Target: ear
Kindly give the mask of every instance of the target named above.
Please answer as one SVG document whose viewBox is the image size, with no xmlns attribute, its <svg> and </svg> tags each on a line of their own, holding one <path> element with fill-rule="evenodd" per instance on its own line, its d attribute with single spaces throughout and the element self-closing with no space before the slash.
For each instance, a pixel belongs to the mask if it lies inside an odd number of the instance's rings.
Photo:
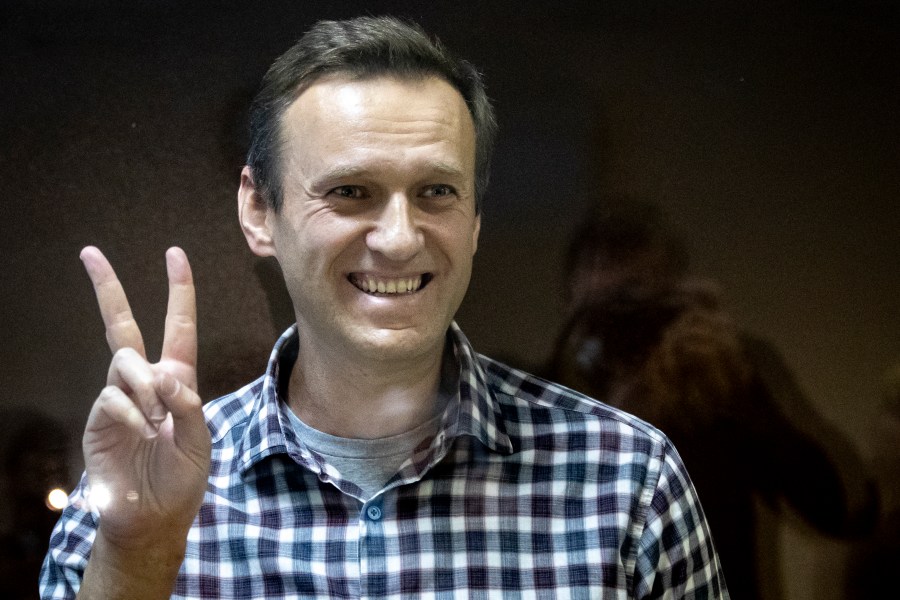
<svg viewBox="0 0 900 600">
<path fill-rule="evenodd" d="M 268 204 L 257 189 L 249 166 L 244 166 L 241 173 L 241 179 L 238 194 L 238 209 L 240 225 L 251 251 L 260 256 L 275 256 L 276 252 L 268 217 L 271 210 Z"/>
</svg>

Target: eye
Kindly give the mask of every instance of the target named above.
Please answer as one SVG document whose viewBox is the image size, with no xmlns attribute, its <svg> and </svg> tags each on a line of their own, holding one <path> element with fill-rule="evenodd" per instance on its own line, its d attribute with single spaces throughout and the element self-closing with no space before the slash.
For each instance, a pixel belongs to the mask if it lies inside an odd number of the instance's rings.
<svg viewBox="0 0 900 600">
<path fill-rule="evenodd" d="M 423 196 L 437 198 L 445 197 L 455 195 L 456 191 L 452 186 L 444 184 L 437 184 L 433 185 L 427 186 L 423 192 Z"/>
<path fill-rule="evenodd" d="M 365 190 L 361 187 L 349 185 L 336 187 L 328 193 L 336 195 L 342 198 L 351 199 L 361 199 L 366 197 Z"/>
</svg>

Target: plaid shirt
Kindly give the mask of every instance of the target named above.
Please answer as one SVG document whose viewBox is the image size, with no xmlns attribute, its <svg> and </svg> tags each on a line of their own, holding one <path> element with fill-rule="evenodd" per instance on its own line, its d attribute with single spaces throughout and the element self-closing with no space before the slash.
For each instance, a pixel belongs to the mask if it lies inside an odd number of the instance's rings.
<svg viewBox="0 0 900 600">
<path fill-rule="evenodd" d="M 455 323 L 449 333 L 459 365 L 459 392 L 446 409 L 438 436 L 422 444 L 383 489 L 366 503 L 356 498 L 360 490 L 297 438 L 289 425 L 287 404 L 279 398 L 279 375 L 290 371 L 290 347 L 296 347 L 297 331 L 293 327 L 279 339 L 264 376 L 241 390 L 207 404 L 205 410 L 213 441 L 211 470 L 205 499 L 188 537 L 186 552 L 172 598 L 728 598 L 719 563 L 697 496 L 677 452 L 662 433 L 636 418 L 567 389 L 477 355 Z M 53 533 L 41 577 L 42 598 L 73 598 L 79 586 L 97 528 L 97 515 L 82 509 L 83 480 Z"/>
</svg>

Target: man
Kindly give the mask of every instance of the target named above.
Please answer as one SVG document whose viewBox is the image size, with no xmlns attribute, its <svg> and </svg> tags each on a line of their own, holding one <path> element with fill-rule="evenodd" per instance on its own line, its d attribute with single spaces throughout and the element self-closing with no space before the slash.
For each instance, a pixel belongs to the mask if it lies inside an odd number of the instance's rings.
<svg viewBox="0 0 900 600">
<path fill-rule="evenodd" d="M 467 288 L 480 227 L 479 199 L 485 187 L 495 122 L 479 76 L 471 66 L 452 57 L 417 28 L 391 19 L 364 18 L 318 24 L 268 70 L 251 115 L 251 147 L 238 194 L 240 224 L 254 253 L 279 258 L 298 321 L 276 344 L 266 375 L 235 393 L 211 402 L 203 410 L 195 390 L 196 334 L 191 274 L 184 253 L 174 248 L 167 255 L 170 295 L 162 360 L 149 365 L 120 283 L 99 250 L 87 247 L 81 255 L 95 287 L 113 354 L 108 385 L 95 402 L 85 434 L 86 478 L 55 531 L 41 581 L 45 598 L 121 598 L 218 598 L 534 596 L 577 597 L 727 597 L 716 554 L 692 486 L 676 453 L 661 433 L 624 413 L 477 355 L 452 320 Z"/>
<path fill-rule="evenodd" d="M 702 497 L 706 516 L 715 531 L 717 549 L 731 587 L 745 599 L 757 599 L 774 584 L 772 574 L 760 566 L 777 563 L 775 534 L 757 526 L 757 502 L 766 501 L 774 512 L 787 505 L 817 531 L 833 537 L 856 538 L 871 531 L 878 513 L 878 497 L 867 468 L 843 434 L 822 418 L 800 388 L 785 361 L 769 342 L 741 333 L 723 307 L 716 283 L 689 275 L 689 258 L 682 240 L 675 235 L 654 205 L 629 197 L 601 198 L 573 236 L 565 268 L 570 316 L 560 333 L 548 377 L 627 411 L 661 428 L 678 448 Z"/>
</svg>

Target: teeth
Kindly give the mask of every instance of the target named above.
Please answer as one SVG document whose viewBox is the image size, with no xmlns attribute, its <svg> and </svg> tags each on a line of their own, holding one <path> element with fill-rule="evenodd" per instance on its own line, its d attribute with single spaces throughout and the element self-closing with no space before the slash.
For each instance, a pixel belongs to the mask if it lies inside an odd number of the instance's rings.
<svg viewBox="0 0 900 600">
<path fill-rule="evenodd" d="M 364 277 L 354 277 L 353 280 L 360 289 L 369 293 L 394 294 L 402 294 L 415 292 L 421 287 L 422 277 L 420 276 L 404 279 L 398 279 L 378 280 L 369 275 Z"/>
</svg>

